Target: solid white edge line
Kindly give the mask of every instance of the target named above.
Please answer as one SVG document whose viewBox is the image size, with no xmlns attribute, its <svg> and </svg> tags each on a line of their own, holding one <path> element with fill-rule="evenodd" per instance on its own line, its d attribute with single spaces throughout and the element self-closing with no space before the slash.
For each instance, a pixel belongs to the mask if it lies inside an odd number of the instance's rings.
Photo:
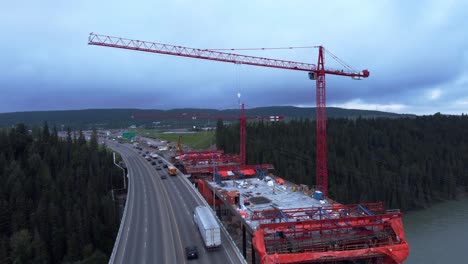
<svg viewBox="0 0 468 264">
<path fill-rule="evenodd" d="M 125 206 L 119 229 L 118 234 L 116 238 L 111 256 L 108 263 L 111 264 L 112 264 L 115 262 L 115 258 L 120 241 L 121 235 L 123 231 L 125 225 L 127 213 L 128 205 L 128 199 L 131 181 L 129 179 L 127 189 L 127 197 L 125 202 Z M 129 174 L 127 174 L 127 178 L 129 178 Z M 114 151 L 116 150 L 111 149 Z"/>
</svg>

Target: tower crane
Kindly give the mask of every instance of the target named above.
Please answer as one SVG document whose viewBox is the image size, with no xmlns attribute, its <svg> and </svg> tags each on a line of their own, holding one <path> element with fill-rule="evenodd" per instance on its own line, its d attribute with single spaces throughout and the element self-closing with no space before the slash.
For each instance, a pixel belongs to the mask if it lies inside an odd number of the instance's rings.
<svg viewBox="0 0 468 264">
<path fill-rule="evenodd" d="M 180 118 L 203 119 L 240 119 L 240 137 L 239 152 L 241 165 L 246 165 L 246 120 L 255 120 L 278 121 L 284 119 L 284 115 L 272 116 L 267 117 L 253 116 L 246 116 L 244 104 L 242 102 L 240 116 L 230 115 L 212 115 L 208 114 L 186 115 L 178 115 L 150 114 L 133 114 L 132 117 L 137 119 L 146 118 Z M 181 136 L 179 136 L 179 144 L 180 140 Z M 178 151 L 181 151 L 178 146 Z"/>
<path fill-rule="evenodd" d="M 318 49 L 318 55 L 317 64 L 305 63 L 290 61 L 243 55 L 207 49 L 199 49 L 173 45 L 137 40 L 128 39 L 90 33 L 87 44 L 92 45 L 115 48 L 170 55 L 193 58 L 257 66 L 308 72 L 309 78 L 316 81 L 316 189 L 321 191 L 326 198 L 328 195 L 328 180 L 326 136 L 326 86 L 325 77 L 327 74 L 331 75 L 346 76 L 355 79 L 361 79 L 369 77 L 369 72 L 367 69 L 362 71 L 356 71 L 349 66 L 322 46 L 316 46 Z M 333 69 L 325 67 L 325 51 L 346 69 Z"/>
</svg>

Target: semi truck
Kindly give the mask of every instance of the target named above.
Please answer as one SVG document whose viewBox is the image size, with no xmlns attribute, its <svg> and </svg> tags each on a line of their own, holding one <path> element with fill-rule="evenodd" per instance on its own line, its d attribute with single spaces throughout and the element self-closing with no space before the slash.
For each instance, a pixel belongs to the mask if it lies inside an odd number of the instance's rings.
<svg viewBox="0 0 468 264">
<path fill-rule="evenodd" d="M 194 211 L 193 214 L 194 221 L 197 226 L 205 246 L 208 250 L 212 250 L 221 247 L 221 232 L 219 224 L 216 220 L 212 212 L 209 207 L 203 206 L 197 206 Z"/>
</svg>

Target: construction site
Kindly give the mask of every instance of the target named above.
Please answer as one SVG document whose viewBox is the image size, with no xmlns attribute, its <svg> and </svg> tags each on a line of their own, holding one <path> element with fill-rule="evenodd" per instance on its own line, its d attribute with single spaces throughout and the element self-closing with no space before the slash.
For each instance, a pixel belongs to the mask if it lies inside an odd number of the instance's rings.
<svg viewBox="0 0 468 264">
<path fill-rule="evenodd" d="M 360 204 L 342 204 L 328 196 L 327 142 L 326 133 L 326 94 L 325 75 L 334 75 L 362 79 L 369 77 L 369 70 L 356 71 L 321 46 L 317 46 L 318 52 L 317 64 L 304 63 L 249 56 L 204 49 L 199 49 L 92 34 L 89 37 L 88 44 L 93 45 L 215 61 L 307 72 L 308 76 L 316 85 L 316 162 L 315 187 L 286 181 L 287 175 L 275 175 L 274 164 L 246 164 L 246 122 L 250 119 L 276 122 L 284 118 L 280 115 L 273 117 L 247 117 L 242 103 L 239 116 L 235 117 L 240 123 L 240 137 L 239 154 L 228 154 L 218 150 L 183 152 L 179 144 L 177 153 L 173 161 L 184 174 L 188 175 L 229 232 L 248 263 L 374 263 L 379 264 L 404 263 L 409 253 L 409 246 L 405 239 L 405 234 L 402 221 L 402 214 L 399 209 L 388 209 L 380 202 Z M 342 65 L 344 69 L 330 69 L 325 67 L 325 53 Z M 211 116 L 197 118 L 224 118 Z"/>
<path fill-rule="evenodd" d="M 320 191 L 310 190 L 307 186 L 294 184 L 272 175 L 268 176 L 264 170 L 258 169 L 256 175 L 239 177 L 237 172 L 225 171 L 220 173 L 234 175 L 224 177 L 217 173 L 216 181 L 197 180 L 197 186 L 204 197 L 214 208 L 249 263 L 402 263 L 410 251 L 405 240 L 403 226 L 401 221 L 402 213 L 398 210 L 386 210 L 382 203 L 342 205 L 324 197 Z"/>
<path fill-rule="evenodd" d="M 242 165 L 239 156 L 234 154 L 225 154 L 221 151 L 201 151 L 179 154 L 177 159 L 182 170 L 191 174 L 191 178 L 207 202 L 212 206 L 218 217 L 223 223 L 249 263 L 402 263 L 409 252 L 409 247 L 404 238 L 404 231 L 401 218 L 403 214 L 397 209 L 386 210 L 381 202 L 375 203 L 343 205 L 323 195 L 322 191 L 311 189 L 306 185 L 292 183 L 274 175 L 274 166 L 270 164 Z"/>
</svg>

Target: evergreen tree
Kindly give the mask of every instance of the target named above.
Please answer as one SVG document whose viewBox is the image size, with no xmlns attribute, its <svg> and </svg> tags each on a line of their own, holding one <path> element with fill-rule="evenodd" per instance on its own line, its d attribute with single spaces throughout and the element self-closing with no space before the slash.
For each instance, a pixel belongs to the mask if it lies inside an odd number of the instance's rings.
<svg viewBox="0 0 468 264">
<path fill-rule="evenodd" d="M 428 206 L 437 201 L 456 198 L 468 190 L 468 142 L 468 116 L 447 116 L 437 115 L 398 119 L 380 118 L 370 119 L 358 118 L 354 120 L 341 118 L 327 120 L 327 147 L 329 178 L 329 196 L 341 203 L 351 203 L 383 201 L 388 208 L 408 209 Z M 251 164 L 270 163 L 274 165 L 279 176 L 299 184 L 315 185 L 315 122 L 307 120 L 292 120 L 287 123 L 249 123 L 247 127 L 247 163 Z M 222 126 L 218 122 L 217 139 L 217 147 L 228 153 L 238 153 L 238 125 Z"/>
<path fill-rule="evenodd" d="M 50 259 L 49 257 L 47 248 L 38 231 L 36 229 L 35 231 L 34 236 L 32 244 L 33 256 L 34 254 L 33 262 L 37 264 L 45 264 L 50 263 Z"/>
<path fill-rule="evenodd" d="M 22 264 L 30 263 L 32 256 L 31 235 L 27 229 L 22 229 L 12 235 L 10 244 L 12 251 L 12 257 L 13 263 Z"/>
<path fill-rule="evenodd" d="M 5 264 L 10 263 L 10 259 L 9 244 L 9 240 L 7 236 L 1 235 L 0 238 L 0 264 Z"/>
<path fill-rule="evenodd" d="M 113 166 L 111 153 L 104 148 L 99 148 L 95 130 L 89 144 L 81 131 L 78 138 L 72 136 L 71 129 L 65 139 L 59 139 L 56 127 L 50 132 L 46 122 L 42 129 L 34 128 L 31 134 L 22 123 L 9 130 L 0 130 L 0 210 L 0 263 L 53 263 L 89 261 L 107 262 L 107 256 L 111 254 L 112 246 L 106 241 L 114 241 L 119 225 L 119 218 L 113 209 L 114 205 L 109 199 L 111 187 L 109 183 L 111 175 L 120 175 L 120 171 Z M 86 244 L 88 250 L 83 250 Z"/>
</svg>

